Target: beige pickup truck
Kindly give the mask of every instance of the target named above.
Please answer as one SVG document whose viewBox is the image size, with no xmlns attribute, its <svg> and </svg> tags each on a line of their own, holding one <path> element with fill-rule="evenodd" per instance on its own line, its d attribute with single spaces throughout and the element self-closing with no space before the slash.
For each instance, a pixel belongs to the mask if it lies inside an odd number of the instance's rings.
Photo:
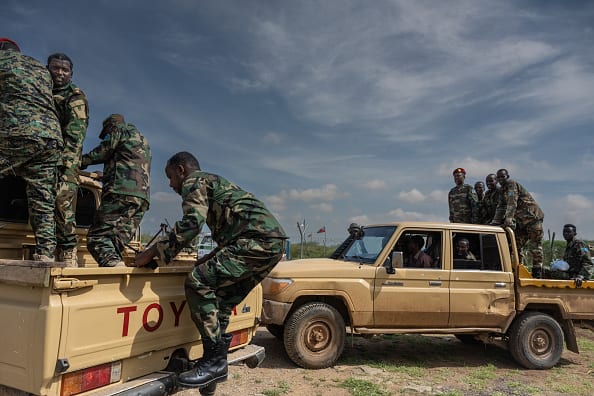
<svg viewBox="0 0 594 396">
<path fill-rule="evenodd" d="M 531 369 L 548 369 L 557 364 L 565 346 L 569 350 L 579 354 L 574 325 L 594 328 L 594 281 L 586 281 L 579 287 L 573 281 L 534 279 L 519 260 L 512 230 L 499 227 L 445 223 L 402 222 L 361 227 L 353 225 L 349 228 L 349 237 L 329 258 L 294 260 L 279 263 L 262 283 L 264 295 L 263 320 L 270 332 L 283 341 L 288 356 L 299 366 L 316 369 L 334 365 L 343 351 L 346 331 L 362 335 L 406 333 L 453 334 L 464 342 L 482 342 L 506 347 L 518 364 Z M 469 242 L 471 255 L 455 248 L 462 238 Z M 429 258 L 416 255 L 419 246 Z"/>
<path fill-rule="evenodd" d="M 202 356 L 200 337 L 190 317 L 184 294 L 184 280 L 196 259 L 195 253 L 180 254 L 170 266 L 161 264 L 156 270 L 129 267 L 99 268 L 86 249 L 85 235 L 99 201 L 100 183 L 85 176 L 77 197 L 76 213 L 79 239 L 78 253 L 80 268 L 68 268 L 62 263 L 49 263 L 30 261 L 34 240 L 28 223 L 24 184 L 20 179 L 8 177 L 0 180 L 0 395 L 47 395 L 51 396 L 88 395 L 165 395 L 176 391 L 176 374 L 192 367 L 192 361 Z M 261 287 L 257 287 L 234 310 L 229 329 L 233 335 L 229 362 L 243 362 L 255 368 L 264 358 L 264 349 L 250 343 L 258 327 L 262 301 Z M 203 394 L 214 394 L 216 385 L 199 390 Z M 132 249 L 126 253 L 125 261 L 133 260 L 134 253 Z M 137 249 L 141 247 L 139 241 L 130 246 Z"/>
</svg>

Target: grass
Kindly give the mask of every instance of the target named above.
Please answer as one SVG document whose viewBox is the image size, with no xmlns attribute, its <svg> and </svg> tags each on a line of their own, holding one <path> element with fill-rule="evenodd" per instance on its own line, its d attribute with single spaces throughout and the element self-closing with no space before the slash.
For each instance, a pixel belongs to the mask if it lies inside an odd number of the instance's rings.
<svg viewBox="0 0 594 396">
<path fill-rule="evenodd" d="M 352 378 L 348 378 L 340 384 L 340 387 L 347 389 L 351 395 L 356 396 L 389 396 L 391 393 L 377 385 L 372 382 L 364 380 Z"/>
<path fill-rule="evenodd" d="M 580 351 L 586 352 L 586 351 L 590 352 L 594 352 L 594 341 L 584 338 L 578 338 L 578 343 Z"/>
<path fill-rule="evenodd" d="M 263 395 L 268 396 L 279 396 L 285 394 L 289 392 L 290 388 L 289 384 L 285 381 L 281 381 L 277 384 L 277 388 L 264 390 L 262 392 Z"/>
</svg>

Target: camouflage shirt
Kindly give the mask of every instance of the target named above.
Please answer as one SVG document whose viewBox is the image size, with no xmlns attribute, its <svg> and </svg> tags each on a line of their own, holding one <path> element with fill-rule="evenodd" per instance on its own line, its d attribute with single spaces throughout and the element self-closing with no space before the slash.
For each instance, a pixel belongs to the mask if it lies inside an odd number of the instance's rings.
<svg viewBox="0 0 594 396">
<path fill-rule="evenodd" d="M 62 149 L 62 137 L 52 95 L 52 79 L 48 70 L 37 60 L 12 50 L 0 50 L 0 138 L 16 136 L 32 140 L 49 139 L 58 141 L 58 146 Z"/>
<path fill-rule="evenodd" d="M 467 184 L 463 184 L 459 186 L 457 185 L 450 190 L 448 195 L 449 209 L 449 220 L 453 223 L 476 223 L 478 220 L 478 199 L 474 190 L 473 187 Z"/>
<path fill-rule="evenodd" d="M 519 183 L 509 178 L 501 188 L 501 199 L 495 213 L 494 222 L 501 225 L 507 218 L 511 221 L 515 220 L 516 226 L 523 226 L 532 224 L 543 220 L 544 215 L 541 209 L 528 191 Z"/>
<path fill-rule="evenodd" d="M 166 263 L 170 262 L 181 249 L 188 246 L 191 242 L 200 232 L 205 223 L 211 231 L 212 237 L 220 247 L 228 246 L 240 238 L 250 239 L 265 238 L 286 238 L 286 234 L 278 222 L 261 201 L 255 198 L 253 194 L 247 192 L 220 176 L 197 170 L 193 172 L 184 179 L 181 192 L 182 200 L 183 217 L 180 221 L 176 222 L 168 240 L 160 242 L 158 248 L 161 257 Z"/>
<path fill-rule="evenodd" d="M 83 92 L 71 82 L 61 87 L 53 89 L 54 102 L 57 110 L 64 142 L 64 147 L 62 165 L 65 169 L 63 171 L 68 177 L 70 182 L 76 182 L 76 171 L 80 164 L 80 159 L 82 154 L 83 142 L 85 138 L 89 119 L 88 114 L 88 102 Z"/>
<path fill-rule="evenodd" d="M 131 124 L 117 124 L 112 133 L 105 136 L 101 144 L 82 157 L 81 170 L 89 165 L 103 163 L 104 167 L 103 174 L 103 194 L 113 193 L 138 197 L 150 202 L 150 175 L 151 153 L 149 145 L 144 136 Z"/>
<path fill-rule="evenodd" d="M 572 241 L 568 242 L 564 254 L 564 259 L 569 265 L 568 274 L 570 278 L 574 278 L 580 274 L 585 280 L 591 279 L 594 273 L 594 267 L 591 260 L 591 257 L 588 246 L 582 241 L 574 237 Z"/>
<path fill-rule="evenodd" d="M 479 213 L 479 224 L 489 224 L 493 220 L 498 205 L 501 198 L 501 191 L 499 187 L 495 189 L 486 191 L 484 199 L 481 202 Z"/>
</svg>

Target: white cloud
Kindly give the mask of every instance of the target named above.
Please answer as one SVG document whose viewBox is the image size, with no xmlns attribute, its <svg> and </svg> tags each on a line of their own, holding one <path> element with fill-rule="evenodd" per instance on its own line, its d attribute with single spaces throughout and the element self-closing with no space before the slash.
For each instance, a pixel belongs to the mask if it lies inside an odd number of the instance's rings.
<svg viewBox="0 0 594 396">
<path fill-rule="evenodd" d="M 426 197 L 418 190 L 417 189 L 413 189 L 409 191 L 403 191 L 399 193 L 399 198 L 404 201 L 410 203 L 417 203 L 425 201 Z"/>
<path fill-rule="evenodd" d="M 371 180 L 367 182 L 363 183 L 363 187 L 367 189 L 374 190 L 381 190 L 386 189 L 387 185 L 385 181 L 384 180 L 374 179 L 376 180 Z"/>
<path fill-rule="evenodd" d="M 281 144 L 285 138 L 283 134 L 272 132 L 268 132 L 263 136 L 262 141 L 265 143 L 267 143 L 275 145 Z"/>
<path fill-rule="evenodd" d="M 152 194 L 151 195 L 151 200 L 155 202 L 166 202 L 164 203 L 171 202 L 180 202 L 180 196 L 174 193 L 166 192 L 157 192 Z"/>
<path fill-rule="evenodd" d="M 365 225 L 369 224 L 369 217 L 366 215 L 358 215 L 350 218 L 350 222 L 355 223 L 361 225 Z"/>
<path fill-rule="evenodd" d="M 389 216 L 394 218 L 394 221 L 443 221 L 443 217 L 434 215 L 411 211 L 406 211 L 398 207 L 397 209 L 389 211 L 388 214 Z"/>
<path fill-rule="evenodd" d="M 324 212 L 332 212 L 334 208 L 333 207 L 331 204 L 325 203 L 321 203 L 319 204 L 311 205 L 310 207 L 319 211 Z"/>
</svg>

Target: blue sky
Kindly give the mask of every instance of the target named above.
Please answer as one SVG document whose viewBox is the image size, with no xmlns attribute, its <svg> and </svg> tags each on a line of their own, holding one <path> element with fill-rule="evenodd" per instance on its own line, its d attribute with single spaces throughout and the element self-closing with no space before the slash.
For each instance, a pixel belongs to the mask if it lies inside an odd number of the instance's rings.
<svg viewBox="0 0 594 396">
<path fill-rule="evenodd" d="M 574 1 L 351 1 L 347 0 L 305 1 L 38 1 L 4 0 L 0 17 L 1 35 L 17 40 L 23 52 L 44 62 L 51 52 L 65 52 L 74 60 L 74 82 L 85 91 L 90 103 L 91 120 L 85 144 L 85 153 L 97 145 L 101 121 L 111 113 L 120 112 L 148 138 L 153 150 L 151 207 L 143 222 L 143 231 L 153 234 L 166 217 L 171 224 L 181 217 L 180 199 L 169 187 L 162 167 L 174 152 L 185 150 L 195 154 L 204 170 L 220 174 L 261 198 L 277 216 L 294 243 L 299 241 L 298 222 L 305 221 L 315 240 L 324 241 L 316 231 L 326 225 L 328 244 L 342 241 L 351 222 L 368 223 L 404 220 L 448 221 L 447 191 L 454 185 L 451 171 L 464 166 L 470 184 L 503 167 L 532 193 L 545 213 L 544 227 L 560 235 L 564 222 L 577 224 L 579 237 L 594 239 L 594 147 L 592 136 L 594 113 L 594 3 Z"/>
</svg>

